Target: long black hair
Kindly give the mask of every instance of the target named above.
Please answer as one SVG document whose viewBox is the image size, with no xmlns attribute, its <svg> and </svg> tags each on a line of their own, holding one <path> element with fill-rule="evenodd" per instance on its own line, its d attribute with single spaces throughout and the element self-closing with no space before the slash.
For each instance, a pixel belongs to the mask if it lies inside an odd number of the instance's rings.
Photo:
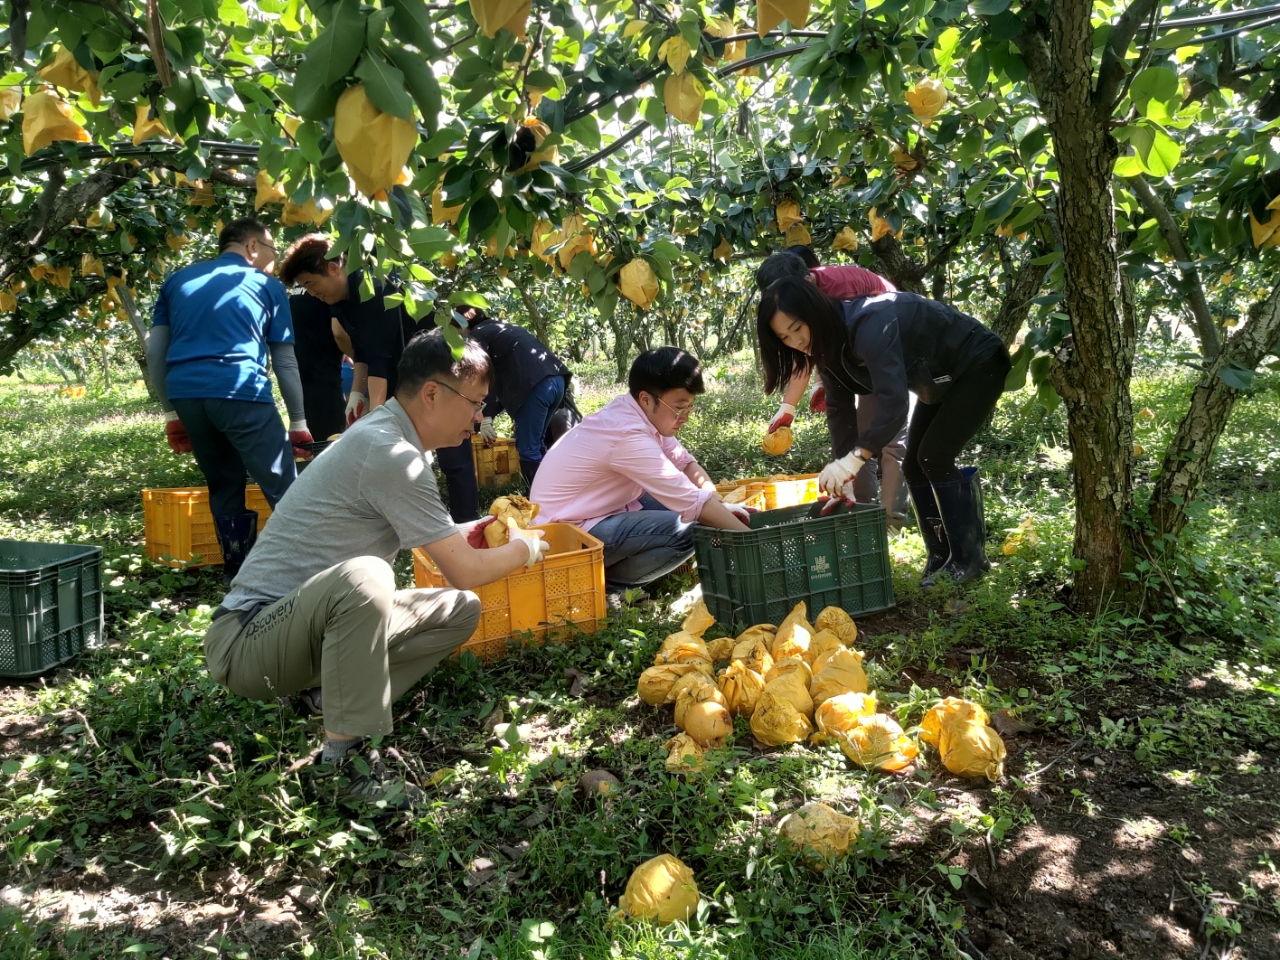
<svg viewBox="0 0 1280 960">
<path fill-rule="evenodd" d="M 813 284 L 804 279 L 785 277 L 772 285 L 764 292 L 757 310 L 757 335 L 764 372 L 766 394 L 782 388 L 797 371 L 803 370 L 812 363 L 820 366 L 837 359 L 846 336 L 840 305 Z M 807 355 L 785 346 L 771 328 L 770 323 L 778 311 L 809 326 L 811 352 Z"/>
</svg>

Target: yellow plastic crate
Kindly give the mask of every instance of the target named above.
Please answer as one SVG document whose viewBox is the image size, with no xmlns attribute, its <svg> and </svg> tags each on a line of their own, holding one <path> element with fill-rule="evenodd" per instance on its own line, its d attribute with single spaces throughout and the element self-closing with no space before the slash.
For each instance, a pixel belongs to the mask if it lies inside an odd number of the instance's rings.
<svg viewBox="0 0 1280 960">
<path fill-rule="evenodd" d="M 507 650 L 507 639 L 517 632 L 531 631 L 540 643 L 545 640 L 548 629 L 572 623 L 585 632 L 593 634 L 606 615 L 603 543 L 574 525 L 563 523 L 550 523 L 533 527 L 544 531 L 551 546 L 550 554 L 532 568 L 522 567 L 499 580 L 475 589 L 482 603 L 481 619 L 473 636 L 461 647 L 480 657 L 502 656 Z M 448 582 L 422 548 L 414 548 L 413 553 L 415 584 L 419 587 L 447 587 Z"/>
<path fill-rule="evenodd" d="M 473 455 L 478 486 L 482 487 L 506 485 L 520 475 L 520 462 L 514 439 L 497 437 L 492 446 L 485 446 L 479 435 L 472 435 Z"/>
<path fill-rule="evenodd" d="M 188 488 L 155 488 L 142 490 L 146 551 L 150 558 L 174 567 L 220 565 L 223 561 L 210 511 L 207 487 Z M 258 512 L 258 530 L 262 528 L 272 512 L 258 484 L 248 484 L 245 497 L 247 509 Z M 172 560 L 161 560 L 168 555 Z"/>
</svg>

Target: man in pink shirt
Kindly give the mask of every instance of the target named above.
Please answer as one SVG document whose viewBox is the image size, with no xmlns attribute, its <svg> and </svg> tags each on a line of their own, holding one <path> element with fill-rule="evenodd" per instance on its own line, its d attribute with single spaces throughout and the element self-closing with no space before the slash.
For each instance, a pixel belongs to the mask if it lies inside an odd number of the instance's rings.
<svg viewBox="0 0 1280 960">
<path fill-rule="evenodd" d="M 631 366 L 627 392 L 565 434 L 545 456 L 531 488 L 530 498 L 540 506 L 539 521 L 572 523 L 587 530 L 604 543 L 605 574 L 611 594 L 652 582 L 687 561 L 693 554 L 693 523 L 725 529 L 746 530 L 747 508 L 724 504 L 707 473 L 674 436 L 693 412 L 696 396 L 705 391 L 699 360 L 679 348 L 667 346 L 642 353 Z"/>
</svg>

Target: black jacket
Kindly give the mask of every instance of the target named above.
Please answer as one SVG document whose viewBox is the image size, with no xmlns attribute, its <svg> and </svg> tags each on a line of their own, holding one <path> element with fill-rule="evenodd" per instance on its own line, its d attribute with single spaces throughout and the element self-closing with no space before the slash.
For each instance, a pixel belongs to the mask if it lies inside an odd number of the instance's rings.
<svg viewBox="0 0 1280 960">
<path fill-rule="evenodd" d="M 900 432 L 909 411 L 909 392 L 914 392 L 923 404 L 941 404 L 953 383 L 976 363 L 994 361 L 1009 369 L 1009 353 L 997 335 L 975 319 L 939 301 L 906 292 L 893 292 L 841 302 L 846 335 L 839 358 L 825 358 L 818 365 L 827 394 L 827 414 L 834 458 L 842 457 L 858 446 L 870 450 L 874 457 Z M 854 401 L 854 394 L 875 394 L 876 400 L 875 418 L 865 434 L 859 437 Z"/>
<path fill-rule="evenodd" d="M 571 373 L 561 360 L 530 332 L 520 326 L 486 317 L 482 320 L 471 322 L 465 334 L 482 346 L 488 355 L 492 365 L 492 381 L 484 412 L 485 417 L 492 417 L 505 410 L 512 415 L 521 408 L 534 388 L 547 377 L 560 376 L 568 383 Z"/>
<path fill-rule="evenodd" d="M 333 305 L 332 312 L 352 341 L 355 362 L 368 364 L 368 376 L 384 378 L 387 382 L 387 398 L 394 394 L 398 382 L 397 367 L 404 347 L 417 330 L 417 325 L 400 305 L 388 310 L 384 304 L 384 294 L 391 292 L 378 280 L 373 280 L 374 296 L 368 300 L 361 300 L 362 269 L 348 275 L 348 299 Z"/>
</svg>

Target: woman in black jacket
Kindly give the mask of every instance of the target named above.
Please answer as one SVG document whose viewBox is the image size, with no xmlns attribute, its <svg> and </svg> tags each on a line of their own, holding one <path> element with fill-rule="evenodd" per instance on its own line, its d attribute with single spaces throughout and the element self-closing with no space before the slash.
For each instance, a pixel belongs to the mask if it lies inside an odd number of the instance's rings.
<svg viewBox="0 0 1280 960">
<path fill-rule="evenodd" d="M 834 497 L 851 496 L 853 479 L 865 462 L 877 456 L 907 419 L 909 391 L 919 399 L 909 425 L 903 471 L 928 553 L 925 579 L 942 570 L 961 582 L 979 578 L 989 565 L 985 557 L 981 486 L 976 468 L 958 468 L 956 458 L 993 410 L 1012 364 L 1001 339 L 976 320 L 940 302 L 905 292 L 888 293 L 836 302 L 805 280 L 786 278 L 765 290 L 756 317 L 767 393 L 787 383 L 795 370 L 812 361 L 818 368 L 827 391 L 827 417 L 832 439 L 832 460 L 820 474 L 820 488 Z M 859 434 L 853 395 L 874 394 L 877 414 L 870 426 Z"/>
</svg>

